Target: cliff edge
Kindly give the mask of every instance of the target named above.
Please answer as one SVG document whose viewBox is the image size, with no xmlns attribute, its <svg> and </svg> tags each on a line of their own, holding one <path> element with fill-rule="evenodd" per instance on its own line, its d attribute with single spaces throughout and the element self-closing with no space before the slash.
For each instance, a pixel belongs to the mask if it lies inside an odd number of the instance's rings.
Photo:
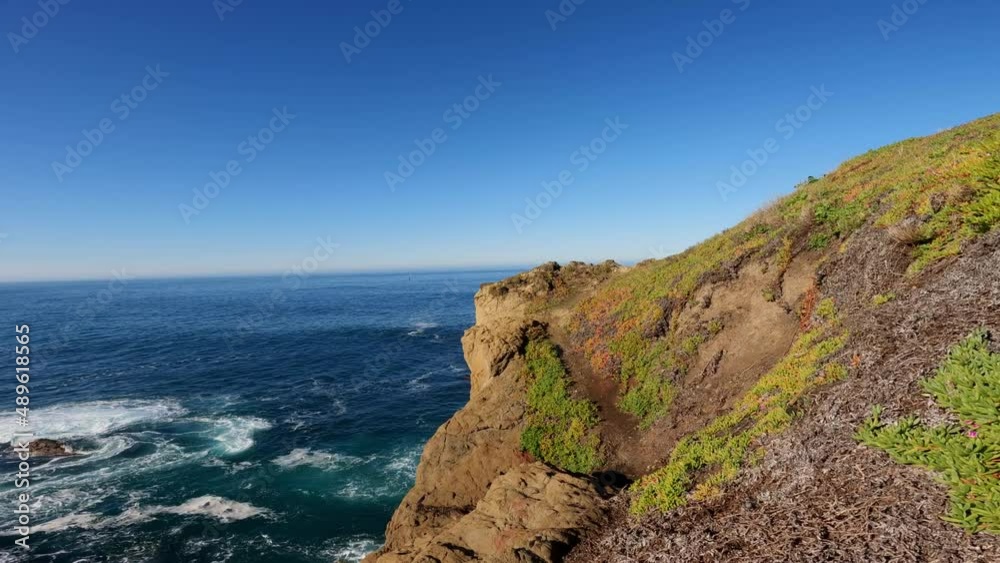
<svg viewBox="0 0 1000 563">
<path fill-rule="evenodd" d="M 861 155 L 822 177 L 810 178 L 745 221 L 677 255 L 624 268 L 615 264 L 548 264 L 480 289 L 476 296 L 476 323 L 462 341 L 472 380 L 471 400 L 427 443 L 414 485 L 388 525 L 386 545 L 366 563 L 498 562 L 881 561 L 1000 561 L 1000 288 L 1000 114 L 927 137 L 908 140 Z"/>
<path fill-rule="evenodd" d="M 386 546 L 365 559 L 366 563 L 498 561 L 558 561 L 575 544 L 583 530 L 595 528 L 601 517 L 602 496 L 598 481 L 587 476 L 573 475 L 532 460 L 521 453 L 521 437 L 526 417 L 528 382 L 526 378 L 524 352 L 529 340 L 545 337 L 550 312 L 537 306 L 597 283 L 619 268 L 614 263 L 595 266 L 573 263 L 564 267 L 551 263 L 511 279 L 483 286 L 475 297 L 476 324 L 467 331 L 461 342 L 471 374 L 471 395 L 468 404 L 439 429 L 424 448 L 414 486 L 406 496 L 388 526 Z"/>
</svg>

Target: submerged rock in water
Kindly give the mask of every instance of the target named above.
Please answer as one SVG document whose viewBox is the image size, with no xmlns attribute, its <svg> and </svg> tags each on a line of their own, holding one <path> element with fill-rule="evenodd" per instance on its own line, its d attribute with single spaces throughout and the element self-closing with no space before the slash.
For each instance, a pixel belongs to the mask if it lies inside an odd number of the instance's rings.
<svg viewBox="0 0 1000 563">
<path fill-rule="evenodd" d="M 30 442 L 29 450 L 31 457 L 62 457 L 78 455 L 71 446 L 52 439 L 38 439 Z M 17 457 L 18 454 L 10 444 L 5 444 L 0 450 L 0 456 L 5 457 Z"/>
</svg>

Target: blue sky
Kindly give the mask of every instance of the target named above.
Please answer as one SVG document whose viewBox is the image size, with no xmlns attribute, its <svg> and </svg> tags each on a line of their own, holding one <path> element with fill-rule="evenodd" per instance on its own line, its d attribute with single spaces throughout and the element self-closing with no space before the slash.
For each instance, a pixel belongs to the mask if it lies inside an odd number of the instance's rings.
<svg viewBox="0 0 1000 563">
<path fill-rule="evenodd" d="M 340 2 L 247 0 L 223 11 L 213 0 L 69 2 L 43 18 L 38 0 L 9 0 L 0 6 L 6 42 L 1 47 L 3 135 L 0 139 L 0 280 L 110 278 L 116 269 L 139 277 L 284 272 L 335 242 L 319 270 L 410 269 L 528 265 L 549 260 L 637 260 L 676 252 L 734 223 L 806 177 L 826 173 L 846 158 L 902 138 L 928 134 L 999 110 L 1000 5 L 989 0 L 904 2 L 883 0 L 802 2 L 757 0 L 582 2 L 572 12 L 557 0 L 490 2 L 413 0 Z M 722 197 L 717 186 L 771 138 L 777 146 L 740 188 Z M 228 185 L 199 201 L 210 182 L 231 166 Z M 778 122 L 798 109 L 802 118 L 787 138 Z M 385 174 L 400 174 L 400 156 L 414 165 L 400 183 Z M 83 149 L 87 156 L 67 155 L 67 146 Z M 822 101 L 812 93 L 823 86 L 829 94 Z"/>
</svg>

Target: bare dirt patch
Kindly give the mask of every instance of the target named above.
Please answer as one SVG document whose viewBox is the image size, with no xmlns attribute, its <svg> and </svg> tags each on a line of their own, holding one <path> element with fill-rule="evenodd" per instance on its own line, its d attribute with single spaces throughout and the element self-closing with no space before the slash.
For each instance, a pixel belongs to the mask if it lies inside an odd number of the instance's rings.
<svg viewBox="0 0 1000 563">
<path fill-rule="evenodd" d="M 718 416 L 729 411 L 760 377 L 770 369 L 787 353 L 798 331 L 797 317 L 785 306 L 776 300 L 769 300 L 763 289 L 775 285 L 777 272 L 769 271 L 759 262 L 752 262 L 742 267 L 735 279 L 708 284 L 697 292 L 694 301 L 679 317 L 680 332 L 684 332 L 713 321 L 721 322 L 723 328 L 699 348 L 697 357 L 686 374 L 678 382 L 678 394 L 667 416 L 652 427 L 639 441 L 642 459 L 649 462 L 642 469 L 642 475 L 658 468 L 669 456 L 676 442 L 684 436 L 699 429 Z"/>
<path fill-rule="evenodd" d="M 570 345 L 569 336 L 554 323 L 549 329 L 549 336 L 561 350 L 562 358 L 568 373 L 574 383 L 574 391 L 582 398 L 589 399 L 597 405 L 601 419 L 600 430 L 603 446 L 608 456 L 606 470 L 618 472 L 630 478 L 640 475 L 643 467 L 653 460 L 647 460 L 633 447 L 636 441 L 639 422 L 637 418 L 620 410 L 617 405 L 618 395 L 617 381 L 596 375 L 583 354 Z"/>
</svg>

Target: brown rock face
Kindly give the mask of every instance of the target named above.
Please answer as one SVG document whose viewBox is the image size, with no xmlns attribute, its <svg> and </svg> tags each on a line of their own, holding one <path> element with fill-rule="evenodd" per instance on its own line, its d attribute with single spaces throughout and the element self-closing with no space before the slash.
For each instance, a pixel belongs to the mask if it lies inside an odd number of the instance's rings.
<svg viewBox="0 0 1000 563">
<path fill-rule="evenodd" d="M 455 562 L 536 563 L 560 561 L 584 531 L 595 529 L 601 522 L 601 496 L 592 481 L 564 474 L 539 463 L 520 466 L 496 480 L 474 510 L 425 543 L 419 549 L 388 552 L 376 561 L 383 563 L 422 563 Z"/>
<path fill-rule="evenodd" d="M 528 464 L 520 454 L 520 438 L 525 410 L 526 383 L 523 376 L 523 348 L 534 331 L 545 330 L 540 322 L 531 318 L 531 303 L 559 281 L 558 266 L 547 265 L 518 278 L 485 286 L 476 294 L 476 325 L 468 330 L 461 341 L 471 373 L 472 388 L 470 402 L 438 430 L 425 447 L 414 486 L 401 503 L 388 526 L 385 547 L 365 559 L 365 563 L 500 561 L 555 562 L 575 539 L 578 530 L 595 525 L 600 496 L 587 480 L 565 475 L 539 464 Z"/>
</svg>

